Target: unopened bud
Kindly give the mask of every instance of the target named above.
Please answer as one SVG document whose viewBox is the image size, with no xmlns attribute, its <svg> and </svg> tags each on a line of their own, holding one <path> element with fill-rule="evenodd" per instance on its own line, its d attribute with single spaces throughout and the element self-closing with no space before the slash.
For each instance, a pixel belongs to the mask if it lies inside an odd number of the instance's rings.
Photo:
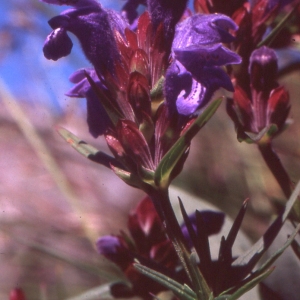
<svg viewBox="0 0 300 300">
<path fill-rule="evenodd" d="M 277 61 L 277 57 L 273 49 L 264 46 L 252 52 L 250 59 L 250 63 L 249 70 L 252 87 L 253 88 L 258 91 L 263 91 L 269 93 L 276 85 L 276 80 L 278 68 Z"/>
</svg>

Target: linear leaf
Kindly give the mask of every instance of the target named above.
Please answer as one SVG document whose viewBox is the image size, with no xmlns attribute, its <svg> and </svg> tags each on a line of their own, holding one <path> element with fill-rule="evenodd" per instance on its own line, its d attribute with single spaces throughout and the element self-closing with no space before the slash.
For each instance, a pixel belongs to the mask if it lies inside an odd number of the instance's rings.
<svg viewBox="0 0 300 300">
<path fill-rule="evenodd" d="M 296 11 L 299 5 L 298 3 L 277 25 L 268 35 L 265 39 L 258 44 L 257 47 L 258 48 L 265 45 L 268 46 L 269 46 L 280 32 L 286 25 Z"/>
<path fill-rule="evenodd" d="M 268 229 L 264 236 L 257 241 L 249 250 L 240 256 L 233 262 L 233 266 L 245 266 L 245 275 L 252 269 L 269 247 L 277 235 L 288 216 L 292 209 L 294 204 L 297 200 L 298 195 L 300 191 L 300 180 L 294 190 L 290 198 L 286 204 L 285 209 L 276 219 Z"/>
<path fill-rule="evenodd" d="M 196 295 L 187 285 L 183 285 L 159 272 L 153 270 L 149 268 L 138 263 L 135 263 L 134 266 L 139 272 L 159 283 L 174 292 L 174 294 L 182 300 L 196 300 Z"/>
<path fill-rule="evenodd" d="M 259 276 L 256 277 L 252 280 L 244 285 L 239 289 L 231 295 L 224 298 L 217 298 L 214 300 L 219 300 L 223 299 L 230 300 L 234 300 L 238 299 L 244 294 L 253 288 L 260 282 L 270 275 L 273 272 L 274 268 L 271 268 L 263 273 Z"/>
<path fill-rule="evenodd" d="M 114 164 L 115 166 L 122 167 L 122 165 L 114 158 L 99 150 L 91 145 L 88 144 L 82 140 L 66 129 L 58 126 L 57 130 L 61 137 L 69 143 L 74 149 L 87 158 L 93 161 L 103 165 L 107 167 L 108 168 L 110 168 L 110 164 Z"/>
</svg>

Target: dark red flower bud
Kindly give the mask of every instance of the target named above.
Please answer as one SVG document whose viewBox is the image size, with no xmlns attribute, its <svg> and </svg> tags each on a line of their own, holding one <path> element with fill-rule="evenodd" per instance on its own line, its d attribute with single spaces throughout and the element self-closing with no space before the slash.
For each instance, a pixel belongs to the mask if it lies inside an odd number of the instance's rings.
<svg viewBox="0 0 300 300">
<path fill-rule="evenodd" d="M 277 56 L 273 50 L 265 46 L 264 46 L 254 51 L 253 52 L 250 58 L 250 62 L 249 69 L 251 84 L 254 89 L 258 91 L 262 91 L 268 93 L 277 85 L 276 80 L 278 68 L 277 61 Z"/>
</svg>

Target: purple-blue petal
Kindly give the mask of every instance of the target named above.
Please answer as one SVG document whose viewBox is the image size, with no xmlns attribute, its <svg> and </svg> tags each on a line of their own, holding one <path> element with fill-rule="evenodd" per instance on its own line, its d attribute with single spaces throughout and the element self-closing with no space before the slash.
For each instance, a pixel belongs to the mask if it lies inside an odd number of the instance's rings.
<svg viewBox="0 0 300 300">
<path fill-rule="evenodd" d="M 54 60 L 55 61 L 70 54 L 73 44 L 67 33 L 65 29 L 61 28 L 57 28 L 51 32 L 46 39 L 46 40 L 43 47 L 44 56 L 48 59 Z"/>
<path fill-rule="evenodd" d="M 175 106 L 179 114 L 187 116 L 196 113 L 208 103 L 216 90 L 222 87 L 230 91 L 234 90 L 231 80 L 224 70 L 218 67 L 208 66 L 197 67 L 197 63 L 191 72 L 184 67 L 179 61 L 174 61 L 166 73 L 165 90 L 165 94 L 168 110 L 173 114 Z"/>
<path fill-rule="evenodd" d="M 105 256 L 114 255 L 118 253 L 118 248 L 122 246 L 122 245 L 119 238 L 117 236 L 107 235 L 106 236 L 102 236 L 102 237 L 98 239 L 96 243 L 97 249 L 99 253 L 100 254 Z"/>
<path fill-rule="evenodd" d="M 79 40 L 86 56 L 94 66 L 99 76 L 107 71 L 114 74 L 114 65 L 118 61 L 119 57 L 113 32 L 118 31 L 123 35 L 128 23 L 117 13 L 111 10 L 104 10 L 97 1 L 87 0 L 80 0 L 78 1 L 52 1 L 47 3 L 60 4 L 65 4 L 74 6 L 74 8 L 64 11 L 60 15 L 53 18 L 48 22 L 53 29 L 60 29 L 65 31 L 69 31 L 75 35 Z M 55 49 L 56 44 L 53 44 L 51 49 L 49 56 L 59 57 L 56 53 L 60 54 L 60 49 Z M 51 51 L 55 53 L 51 55 Z"/>
<path fill-rule="evenodd" d="M 190 17 L 185 20 L 177 25 L 176 29 L 175 36 L 173 43 L 173 49 L 180 49 L 192 46 L 211 44 L 220 43 L 227 43 L 231 42 L 235 39 L 228 31 L 229 29 L 234 30 L 238 28 L 234 21 L 227 16 L 220 14 L 198 14 Z"/>
<path fill-rule="evenodd" d="M 190 70 L 197 65 L 197 68 L 200 68 L 202 66 L 220 66 L 230 64 L 237 64 L 241 63 L 241 58 L 239 55 L 225 47 L 221 44 L 211 44 L 213 45 L 191 46 L 180 49 L 173 49 L 176 59 L 180 61 L 186 68 Z"/>
<path fill-rule="evenodd" d="M 170 66 L 166 72 L 166 76 L 164 88 L 164 92 L 168 109 L 169 115 L 171 115 L 177 112 L 176 101 L 179 94 L 183 91 L 188 94 L 191 92 L 192 83 L 193 79 L 191 73 L 187 71 L 181 63 L 175 60 Z"/>
<path fill-rule="evenodd" d="M 186 90 L 182 90 L 179 94 L 176 101 L 177 110 L 179 114 L 185 115 L 187 116 L 195 113 L 202 105 L 206 97 L 207 92 L 207 88 L 203 85 L 194 79 L 193 78 L 192 83 L 189 94 Z"/>
<path fill-rule="evenodd" d="M 94 69 L 80 69 L 71 75 L 70 80 L 71 82 L 75 83 L 74 87 L 69 90 L 66 94 L 67 96 L 74 97 L 86 98 L 87 104 L 87 122 L 90 134 L 95 138 L 105 133 L 105 132 L 111 125 L 111 121 L 106 112 L 99 99 L 94 91 L 90 85 L 85 75 L 87 72 L 90 76 L 98 86 L 98 87 L 102 89 L 106 89 L 100 81 Z"/>
<path fill-rule="evenodd" d="M 202 210 L 204 211 L 200 211 L 201 216 L 205 225 L 205 229 L 208 236 L 219 233 L 224 223 L 225 218 L 225 214 L 221 212 L 214 211 L 208 210 Z M 189 246 L 192 247 L 192 242 L 185 224 L 184 223 L 181 227 L 182 232 L 184 236 L 188 242 Z M 194 213 L 188 216 L 192 225 L 197 235 L 196 218 L 196 214 Z"/>
</svg>

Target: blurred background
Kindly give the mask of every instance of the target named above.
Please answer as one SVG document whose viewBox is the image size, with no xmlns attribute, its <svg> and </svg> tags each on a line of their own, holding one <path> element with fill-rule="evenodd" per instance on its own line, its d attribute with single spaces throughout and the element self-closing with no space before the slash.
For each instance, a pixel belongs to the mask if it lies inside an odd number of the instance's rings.
<svg viewBox="0 0 300 300">
<path fill-rule="evenodd" d="M 55 130 L 55 126 L 62 126 L 102 151 L 108 151 L 103 138 L 94 139 L 89 135 L 86 123 L 85 99 L 69 98 L 63 95 L 72 87 L 68 78 L 76 69 L 89 66 L 75 38 L 71 55 L 56 62 L 45 60 L 42 51 L 44 40 L 51 30 L 46 22 L 65 8 L 46 4 L 35 0 L 0 1 L 1 18 L 0 23 L 0 183 L 0 299 L 8 299 L 9 291 L 16 287 L 22 288 L 29 299 L 65 299 L 90 289 L 111 278 L 110 274 L 119 272 L 95 252 L 95 241 L 99 236 L 118 232 L 125 227 L 128 213 L 144 195 L 140 192 L 127 186 L 110 171 L 83 158 L 61 139 Z M 174 181 L 175 185 L 216 206 L 232 217 L 236 215 L 243 201 L 250 197 L 250 206 L 243 225 L 244 230 L 253 241 L 262 235 L 276 208 L 276 203 L 283 203 L 285 199 L 279 187 L 260 156 L 256 146 L 238 142 L 232 122 L 227 115 L 224 102 L 211 121 L 201 130 L 191 147 L 191 152 L 181 175 Z M 296 182 L 300 179 L 300 118 L 299 98 L 300 94 L 300 71 L 295 68 L 288 74 L 282 74 L 280 81 L 290 92 L 292 107 L 290 116 L 293 122 L 289 128 L 275 140 L 275 148 L 292 179 Z M 104 7 L 119 9 L 125 1 L 101 1 Z M 291 52 L 282 54 L 282 59 L 297 59 L 297 42 Z M 99 278 L 99 267 L 102 273 Z"/>
</svg>

